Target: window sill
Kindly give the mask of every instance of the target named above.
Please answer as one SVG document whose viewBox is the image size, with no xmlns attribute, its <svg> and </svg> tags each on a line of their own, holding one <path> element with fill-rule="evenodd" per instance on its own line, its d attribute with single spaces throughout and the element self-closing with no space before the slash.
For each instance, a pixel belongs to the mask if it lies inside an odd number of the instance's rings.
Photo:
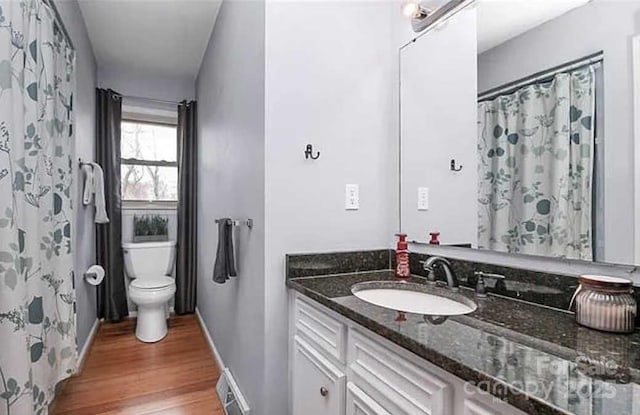
<svg viewBox="0 0 640 415">
<path fill-rule="evenodd" d="M 177 201 L 122 201 L 121 209 L 124 210 L 177 210 Z"/>
</svg>

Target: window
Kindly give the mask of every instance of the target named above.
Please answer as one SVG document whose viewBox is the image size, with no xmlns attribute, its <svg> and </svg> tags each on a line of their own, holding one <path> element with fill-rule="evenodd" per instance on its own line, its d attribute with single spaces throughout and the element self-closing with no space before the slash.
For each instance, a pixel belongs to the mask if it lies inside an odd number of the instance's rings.
<svg viewBox="0 0 640 415">
<path fill-rule="evenodd" d="M 177 129 L 175 125 L 126 120 L 121 123 L 121 196 L 123 201 L 138 204 L 161 202 L 176 202 L 178 198 L 177 136 Z"/>
</svg>

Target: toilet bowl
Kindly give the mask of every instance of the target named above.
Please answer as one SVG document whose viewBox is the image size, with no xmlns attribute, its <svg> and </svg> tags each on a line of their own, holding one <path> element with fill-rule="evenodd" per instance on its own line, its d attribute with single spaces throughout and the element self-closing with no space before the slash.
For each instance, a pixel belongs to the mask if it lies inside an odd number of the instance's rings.
<svg viewBox="0 0 640 415">
<path fill-rule="evenodd" d="M 131 280 L 128 291 L 129 298 L 137 307 L 137 318 L 135 335 L 142 342 L 156 342 L 164 338 L 167 334 L 168 304 L 173 298 L 176 291 L 175 278 L 168 276 L 172 273 L 175 257 L 175 242 L 164 242 L 128 243 L 122 244 L 125 263 L 125 268 L 127 275 Z"/>
</svg>

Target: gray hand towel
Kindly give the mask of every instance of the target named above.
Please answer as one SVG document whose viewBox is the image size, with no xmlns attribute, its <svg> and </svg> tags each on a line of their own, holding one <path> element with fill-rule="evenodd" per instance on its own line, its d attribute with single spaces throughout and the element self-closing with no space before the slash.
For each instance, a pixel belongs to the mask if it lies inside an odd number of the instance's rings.
<svg viewBox="0 0 640 415">
<path fill-rule="evenodd" d="M 213 274 L 213 281 L 219 283 L 225 283 L 230 276 L 235 277 L 236 275 L 233 241 L 233 226 L 231 218 L 225 218 L 218 221 L 218 244 Z"/>
</svg>

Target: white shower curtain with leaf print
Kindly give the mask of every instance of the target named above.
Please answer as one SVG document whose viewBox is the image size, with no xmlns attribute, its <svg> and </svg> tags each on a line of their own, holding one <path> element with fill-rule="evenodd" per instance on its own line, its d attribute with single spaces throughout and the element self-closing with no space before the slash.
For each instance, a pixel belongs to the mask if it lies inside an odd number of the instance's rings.
<svg viewBox="0 0 640 415">
<path fill-rule="evenodd" d="M 550 83 L 527 86 L 511 94 L 478 103 L 479 127 L 479 193 L 478 244 L 480 248 L 516 253 L 540 255 L 588 260 L 592 260 L 592 181 L 594 144 L 595 78 L 593 65 L 570 73 L 558 74 Z"/>
<path fill-rule="evenodd" d="M 76 361 L 76 331 L 71 244 L 72 208 L 71 192 L 72 178 L 72 98 L 74 86 L 74 53 L 54 24 L 53 11 L 40 0 L 0 0 L 0 415 L 47 414 L 56 383 L 74 373 Z"/>
</svg>

